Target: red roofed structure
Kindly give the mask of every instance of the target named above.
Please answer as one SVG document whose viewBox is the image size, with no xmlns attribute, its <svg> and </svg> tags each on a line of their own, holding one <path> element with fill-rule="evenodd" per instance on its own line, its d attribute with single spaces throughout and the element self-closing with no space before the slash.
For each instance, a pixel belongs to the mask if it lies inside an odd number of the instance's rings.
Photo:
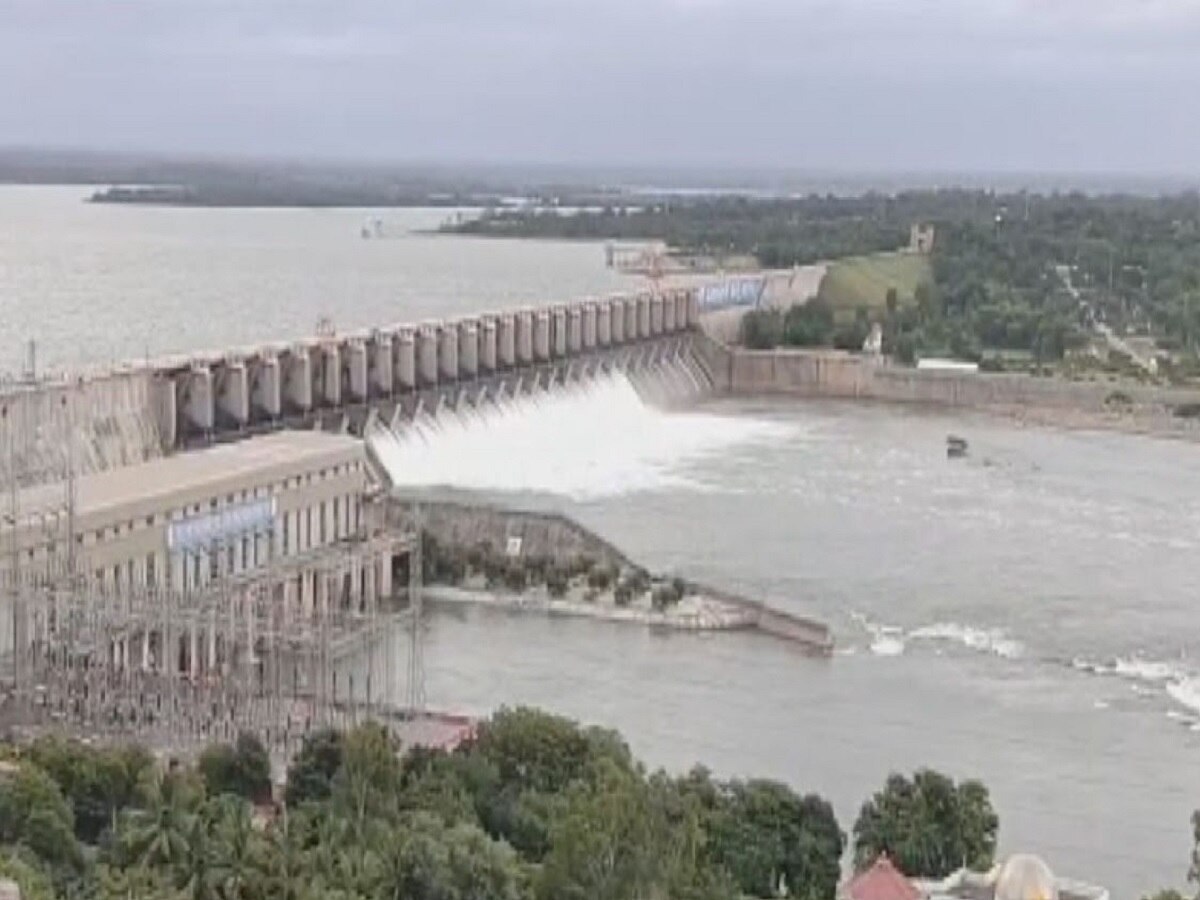
<svg viewBox="0 0 1200 900">
<path fill-rule="evenodd" d="M 841 889 L 838 896 L 844 900 L 921 900 L 922 894 L 891 862 L 886 855 L 881 855 L 870 868 L 857 875 Z"/>
</svg>

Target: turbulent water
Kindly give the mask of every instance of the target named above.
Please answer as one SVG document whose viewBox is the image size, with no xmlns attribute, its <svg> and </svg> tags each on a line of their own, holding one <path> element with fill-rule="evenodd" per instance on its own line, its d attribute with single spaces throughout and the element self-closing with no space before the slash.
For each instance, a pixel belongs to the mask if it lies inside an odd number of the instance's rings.
<svg viewBox="0 0 1200 900">
<path fill-rule="evenodd" d="M 664 412 L 644 402 L 644 386 L 616 377 L 572 390 L 421 422 L 385 450 L 400 483 L 446 485 L 568 512 L 656 569 L 676 571 L 830 621 L 840 649 L 829 661 L 803 658 L 792 647 L 746 633 L 707 637 L 476 609 L 445 611 L 430 618 L 425 654 L 431 706 L 486 714 L 501 703 L 533 703 L 622 730 L 647 762 L 679 770 L 701 761 L 722 774 L 775 776 L 830 796 L 846 829 L 864 798 L 893 770 L 928 765 L 988 782 L 1002 821 L 1001 848 L 1039 851 L 1061 872 L 1106 883 L 1116 898 L 1132 898 L 1185 877 L 1191 811 L 1200 801 L 1200 631 L 1196 626 L 1200 524 L 1200 467 L 1195 446 L 1128 436 L 1047 431 L 988 420 L 871 405 L 710 401 Z M 22 339 L 36 336 L 47 363 L 107 359 L 304 334 L 325 314 L 343 328 L 605 291 L 621 285 L 596 245 L 443 239 L 412 232 L 435 224 L 443 212 L 384 212 L 386 240 L 359 238 L 366 211 L 196 210 L 88 206 L 81 189 L 0 189 L 1 369 L 17 365 Z M 968 460 L 945 459 L 946 433 L 965 434 L 972 446 Z M 401 639 L 393 672 L 405 672 Z"/>
<path fill-rule="evenodd" d="M 507 404 L 491 413 L 422 423 L 399 437 L 384 458 L 400 484 L 463 487 L 512 502 L 565 510 L 656 567 L 686 573 L 828 620 L 837 632 L 839 650 L 831 661 L 811 661 L 763 638 L 648 635 L 586 623 L 520 618 L 489 611 L 445 613 L 429 626 L 430 701 L 483 713 L 501 702 L 534 702 L 621 727 L 649 760 L 678 769 L 702 761 L 727 774 L 769 774 L 831 795 L 848 826 L 859 804 L 892 769 L 932 765 L 989 783 L 1001 815 L 1003 848 L 1036 850 L 1072 876 L 1099 879 L 1122 897 L 1180 877 L 1186 867 L 1190 813 L 1200 799 L 1200 634 L 1195 627 L 1195 554 L 1200 544 L 1200 471 L 1190 445 L 1126 436 L 1027 429 L 992 420 L 852 404 L 708 402 L 672 412 L 656 409 L 619 377 L 584 388 Z M 943 442 L 950 431 L 967 434 L 973 451 L 967 460 L 947 461 Z"/>
</svg>

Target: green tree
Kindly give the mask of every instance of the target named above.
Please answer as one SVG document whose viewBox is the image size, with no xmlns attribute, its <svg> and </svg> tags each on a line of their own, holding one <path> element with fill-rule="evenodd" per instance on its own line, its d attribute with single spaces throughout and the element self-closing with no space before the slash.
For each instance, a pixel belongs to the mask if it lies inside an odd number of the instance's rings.
<svg viewBox="0 0 1200 900">
<path fill-rule="evenodd" d="M 94 748 L 76 741 L 53 736 L 37 739 L 27 750 L 28 757 L 54 779 L 72 808 L 76 836 L 83 842 L 95 844 L 105 830 L 115 826 L 117 814 L 136 801 L 139 781 L 153 764 L 153 759 L 143 747 Z"/>
<path fill-rule="evenodd" d="M 401 827 L 387 836 L 378 888 L 378 895 L 389 900 L 519 900 L 526 895 L 527 879 L 510 847 L 490 838 L 476 826 L 468 824 L 449 826 L 434 816 L 419 813 L 405 821 Z"/>
<path fill-rule="evenodd" d="M 263 851 L 263 839 L 252 823 L 250 806 L 245 799 L 229 793 L 208 800 L 203 817 L 208 829 L 211 852 L 211 876 L 221 900 L 251 900 L 255 895 L 253 889 L 257 882 Z"/>
<path fill-rule="evenodd" d="M 401 771 L 398 746 L 386 728 L 376 723 L 368 723 L 346 733 L 344 740 L 342 764 L 333 781 L 331 799 L 334 809 L 348 820 L 355 833 L 364 833 L 371 819 L 394 819 L 398 812 L 398 797 L 401 780 Z"/>
<path fill-rule="evenodd" d="M 910 780 L 899 774 L 890 775 L 884 788 L 864 804 L 854 827 L 856 869 L 868 867 L 881 854 L 886 853 L 904 873 L 912 877 L 944 877 L 964 866 L 978 870 L 988 869 L 994 860 L 998 822 L 986 788 L 978 781 L 965 781 L 958 785 L 942 774 L 929 770 L 920 770 Z"/>
<path fill-rule="evenodd" d="M 782 885 L 789 896 L 814 900 L 832 896 L 837 886 L 845 840 L 829 804 L 815 795 L 801 797 L 784 784 L 760 780 L 743 783 L 735 782 L 721 788 L 709 826 L 712 857 L 727 869 L 742 892 L 751 896 L 764 897 L 776 896 Z"/>
<path fill-rule="evenodd" d="M 174 869 L 182 865 L 188 853 L 188 840 L 199 813 L 203 795 L 202 787 L 185 773 L 153 771 L 148 773 L 139 789 L 141 801 L 138 807 L 124 813 L 120 818 L 113 850 L 114 861 L 121 867 L 139 866 L 150 869 Z"/>
<path fill-rule="evenodd" d="M 551 848 L 542 867 L 538 893 L 544 900 L 624 900 L 661 895 L 666 884 L 657 849 L 662 835 L 662 823 L 654 819 L 646 791 L 635 773 L 607 761 L 599 765 L 595 782 L 574 784 L 568 791 L 565 807 L 554 821 L 551 834 Z"/>
<path fill-rule="evenodd" d="M 81 870 L 83 862 L 82 852 L 74 835 L 73 815 L 56 782 L 43 770 L 30 762 L 23 762 L 15 772 L 0 777 L 0 843 L 25 846 L 59 876 L 66 877 Z"/>
<path fill-rule="evenodd" d="M 287 803 L 294 806 L 307 801 L 320 801 L 329 797 L 334 779 L 343 762 L 343 734 L 333 729 L 322 729 L 305 736 L 300 750 L 288 769 L 285 797 Z"/>
<path fill-rule="evenodd" d="M 234 745 L 214 744 L 204 750 L 198 762 L 198 769 L 204 780 L 208 793 L 212 795 L 232 794 L 257 803 L 269 800 L 271 795 L 270 762 L 266 749 L 257 737 L 244 731 L 238 736 Z"/>
<path fill-rule="evenodd" d="M 55 891 L 52 882 L 39 868 L 12 851 L 0 852 L 0 877 L 14 881 L 20 889 L 22 900 L 55 900 Z"/>
</svg>

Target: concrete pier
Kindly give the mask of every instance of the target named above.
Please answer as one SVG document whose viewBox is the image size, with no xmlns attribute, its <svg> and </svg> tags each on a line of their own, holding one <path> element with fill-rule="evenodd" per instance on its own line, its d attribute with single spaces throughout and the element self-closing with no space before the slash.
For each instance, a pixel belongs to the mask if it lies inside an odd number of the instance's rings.
<svg viewBox="0 0 1200 900">
<path fill-rule="evenodd" d="M 248 367 L 243 360 L 231 360 L 218 370 L 216 392 L 219 418 L 235 427 L 245 427 L 250 422 L 250 395 Z"/>
<path fill-rule="evenodd" d="M 272 421 L 277 420 L 282 413 L 281 366 L 278 357 L 271 354 L 261 356 L 252 370 L 250 390 L 251 394 L 251 414 L 256 419 Z"/>
<path fill-rule="evenodd" d="M 448 381 L 455 381 L 459 376 L 458 352 L 459 348 L 458 328 L 452 324 L 438 327 L 438 368 L 439 378 Z"/>
<path fill-rule="evenodd" d="M 602 300 L 595 306 L 595 326 L 596 344 L 602 348 L 607 347 L 612 343 L 612 308 L 610 303 Z"/>
<path fill-rule="evenodd" d="M 436 327 L 427 325 L 421 327 L 417 333 L 418 385 L 423 386 L 435 385 L 438 381 L 439 369 L 439 358 L 438 335 Z"/>
<path fill-rule="evenodd" d="M 485 373 L 491 373 L 497 370 L 497 321 L 493 318 L 489 317 L 481 320 L 481 329 L 479 337 L 479 369 Z"/>
<path fill-rule="evenodd" d="M 510 369 L 515 366 L 517 361 L 516 348 L 516 337 L 517 325 L 516 318 L 510 314 L 501 314 L 497 319 L 497 364 L 502 369 Z"/>
<path fill-rule="evenodd" d="M 415 389 L 417 385 L 416 370 L 416 334 L 410 329 L 402 329 L 397 334 L 393 343 L 395 360 L 395 369 L 396 383 L 399 390 L 406 391 Z"/>
<path fill-rule="evenodd" d="M 535 361 L 549 361 L 551 354 L 551 311 L 542 310 L 536 313 L 534 319 L 533 348 Z"/>
<path fill-rule="evenodd" d="M 371 396 L 390 396 L 395 389 L 393 337 L 390 333 L 376 332 L 371 337 L 371 350 L 369 379 Z"/>
<path fill-rule="evenodd" d="M 466 321 L 458 323 L 458 359 L 459 377 L 468 378 L 473 378 L 478 374 L 479 340 L 475 322 Z"/>
</svg>

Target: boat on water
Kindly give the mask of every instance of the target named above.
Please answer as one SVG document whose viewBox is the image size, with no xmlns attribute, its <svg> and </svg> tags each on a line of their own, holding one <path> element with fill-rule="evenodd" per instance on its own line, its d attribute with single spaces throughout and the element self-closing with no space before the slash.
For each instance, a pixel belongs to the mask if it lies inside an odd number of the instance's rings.
<svg viewBox="0 0 1200 900">
<path fill-rule="evenodd" d="M 946 441 L 946 447 L 947 457 L 951 459 L 965 457 L 968 451 L 968 442 L 964 438 L 954 435 L 948 435 Z"/>
</svg>

